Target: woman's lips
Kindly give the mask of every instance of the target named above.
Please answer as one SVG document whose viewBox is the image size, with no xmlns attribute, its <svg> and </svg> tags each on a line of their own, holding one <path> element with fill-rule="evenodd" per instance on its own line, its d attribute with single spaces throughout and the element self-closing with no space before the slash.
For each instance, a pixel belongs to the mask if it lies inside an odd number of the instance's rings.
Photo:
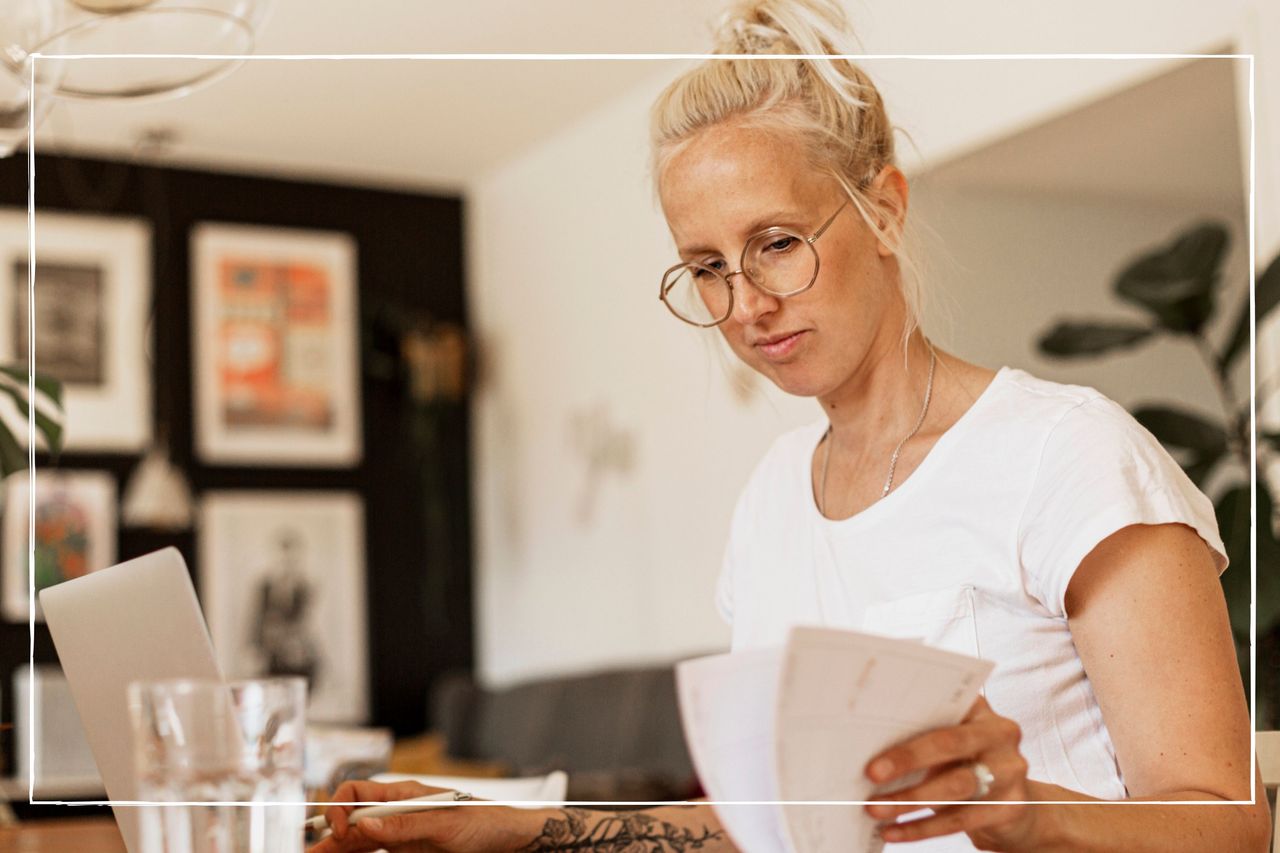
<svg viewBox="0 0 1280 853">
<path fill-rule="evenodd" d="M 798 345 L 806 331 L 802 330 L 770 343 L 755 344 L 768 360 L 780 360 L 791 354 Z"/>
</svg>

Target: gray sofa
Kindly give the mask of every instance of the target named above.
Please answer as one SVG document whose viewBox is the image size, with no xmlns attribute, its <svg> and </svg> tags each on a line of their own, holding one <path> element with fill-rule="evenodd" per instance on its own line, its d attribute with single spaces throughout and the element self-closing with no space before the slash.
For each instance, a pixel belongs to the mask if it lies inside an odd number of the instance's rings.
<svg viewBox="0 0 1280 853">
<path fill-rule="evenodd" d="M 701 795 L 682 733 L 672 666 L 622 669 L 538 680 L 498 690 L 485 690 L 466 673 L 451 674 L 435 682 L 431 702 L 433 728 L 443 734 L 450 758 L 504 762 L 515 775 L 539 774 L 558 769 L 568 773 L 570 800 L 671 800 Z"/>
</svg>

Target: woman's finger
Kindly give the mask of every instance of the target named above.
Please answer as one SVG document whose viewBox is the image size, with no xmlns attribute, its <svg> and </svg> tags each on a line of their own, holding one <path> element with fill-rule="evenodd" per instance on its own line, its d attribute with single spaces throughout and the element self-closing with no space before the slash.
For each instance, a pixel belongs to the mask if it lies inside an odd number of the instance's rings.
<svg viewBox="0 0 1280 853">
<path fill-rule="evenodd" d="M 335 791 L 331 799 L 336 803 L 365 802 L 387 802 L 414 798 L 442 792 L 448 789 L 427 786 L 411 781 L 392 783 L 380 783 L 364 780 L 343 782 Z M 340 841 L 344 839 L 349 829 L 348 815 L 356 806 L 333 805 L 324 811 L 325 818 L 334 837 Z"/>
<path fill-rule="evenodd" d="M 359 820 L 353 832 L 382 846 L 389 846 L 406 842 L 418 842 L 424 849 L 445 844 L 459 832 L 463 822 L 469 817 L 473 820 L 483 818 L 479 813 L 467 808 L 451 808 L 401 814 Z"/>
<path fill-rule="evenodd" d="M 1021 731 L 1018 724 L 1007 718 L 992 714 L 988 716 L 981 715 L 969 722 L 956 726 L 931 730 L 901 743 L 880 754 L 869 763 L 866 772 L 869 778 L 876 783 L 885 783 L 911 772 L 954 762 L 965 761 L 976 755 L 994 752 L 1009 748 L 1016 750 L 1021 738 Z"/>
<path fill-rule="evenodd" d="M 359 836 L 354 832 L 348 832 L 345 840 L 339 840 L 335 835 L 329 835 L 307 849 L 306 853 L 371 853 L 381 848 L 381 844 Z"/>
<path fill-rule="evenodd" d="M 908 842 L 960 832 L 966 832 L 989 826 L 1013 821 L 1024 807 L 1014 804 L 980 801 L 970 804 L 963 804 L 938 808 L 933 815 L 903 823 L 892 824 L 882 827 L 881 834 L 884 840 L 891 842 Z"/>
<path fill-rule="evenodd" d="M 946 766 L 912 787 L 876 798 L 883 801 L 884 805 L 870 805 L 866 807 L 868 813 L 881 820 L 891 819 L 920 809 L 932 802 L 961 802 L 973 799 L 979 792 L 979 783 L 970 761 Z M 995 777 L 986 796 L 996 795 L 1025 778 L 1026 762 L 1019 754 L 1006 751 L 979 757 Z"/>
</svg>

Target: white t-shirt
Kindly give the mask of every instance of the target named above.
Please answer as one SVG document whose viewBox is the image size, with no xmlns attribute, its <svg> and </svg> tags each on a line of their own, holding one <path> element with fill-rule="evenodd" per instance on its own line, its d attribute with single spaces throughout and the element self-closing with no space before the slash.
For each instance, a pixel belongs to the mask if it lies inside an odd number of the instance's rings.
<svg viewBox="0 0 1280 853">
<path fill-rule="evenodd" d="M 1063 605 L 1068 583 L 1081 560 L 1104 538 L 1127 525 L 1179 522 L 1192 527 L 1212 549 L 1219 573 L 1227 564 L 1212 505 L 1155 439 L 1120 406 L 1091 388 L 1047 382 L 1006 366 L 970 408 L 937 442 L 917 469 L 889 495 L 849 519 L 831 522 L 820 514 L 813 499 L 810 462 L 828 424 L 825 419 L 781 436 L 757 467 L 736 506 L 716 601 L 731 628 L 733 650 L 782 644 L 791 625 L 838 626 L 903 637 L 922 637 L 930 644 L 983 657 L 997 664 L 983 691 L 995 711 L 1020 723 L 1030 777 L 1105 799 L 1127 797 L 1108 730 L 1072 640 Z M 905 851 L 974 850 L 963 834 L 900 847 Z"/>
</svg>

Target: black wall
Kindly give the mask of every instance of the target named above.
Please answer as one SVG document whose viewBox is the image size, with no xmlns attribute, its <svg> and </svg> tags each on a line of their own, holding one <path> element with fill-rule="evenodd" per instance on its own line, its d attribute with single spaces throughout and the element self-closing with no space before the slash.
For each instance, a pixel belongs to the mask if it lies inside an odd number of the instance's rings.
<svg viewBox="0 0 1280 853">
<path fill-rule="evenodd" d="M 464 404 L 437 405 L 425 421 L 407 397 L 395 356 L 395 323 L 420 314 L 465 326 L 462 203 L 454 198 L 51 156 L 36 156 L 36 205 L 39 210 L 124 215 L 148 219 L 153 229 L 154 362 L 152 372 L 155 418 L 168 426 L 173 460 L 186 471 L 196 494 L 213 489 L 337 489 L 358 491 L 365 501 L 369 663 L 372 723 L 391 727 L 400 735 L 428 728 L 426 694 L 433 677 L 445 670 L 472 667 L 472 628 L 468 423 Z M 202 465 L 193 453 L 188 240 L 190 227 L 202 221 L 347 231 L 357 242 L 361 318 L 363 462 L 352 469 L 290 469 Z M 12 671 L 28 660 L 27 624 L 0 623 L 0 715 L 12 721 Z M 162 534 L 121 527 L 118 552 L 122 560 L 171 544 L 181 550 L 199 583 L 197 533 Z M 140 456 L 63 454 L 58 460 L 38 459 L 37 466 L 110 471 L 122 489 Z M 0 205 L 26 208 L 28 163 L 22 152 L 0 161 Z M 36 662 L 57 661 L 46 627 L 36 625 Z M 435 428 L 434 451 L 424 457 L 420 435 L 424 421 Z M 0 735 L 6 767 L 13 768 L 12 731 Z M 442 533 L 429 537 L 426 522 L 431 507 L 444 513 L 432 528 Z"/>
</svg>

